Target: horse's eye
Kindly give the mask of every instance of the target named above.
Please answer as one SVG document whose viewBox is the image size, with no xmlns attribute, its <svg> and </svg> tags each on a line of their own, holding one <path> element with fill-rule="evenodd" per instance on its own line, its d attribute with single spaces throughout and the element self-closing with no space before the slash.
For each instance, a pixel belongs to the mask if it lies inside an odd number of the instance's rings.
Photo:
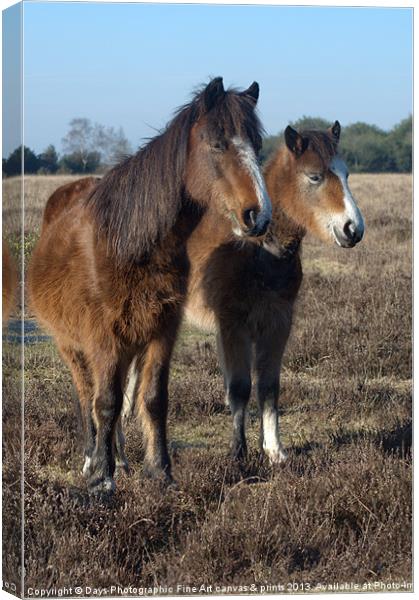
<svg viewBox="0 0 419 600">
<path fill-rule="evenodd" d="M 227 146 L 227 145 L 225 142 L 221 141 L 217 141 L 212 144 L 212 150 L 216 152 L 222 152 L 226 150 Z"/>
<path fill-rule="evenodd" d="M 311 183 L 319 184 L 322 180 L 323 179 L 321 174 L 314 173 L 312 174 L 308 174 L 308 177 Z"/>
</svg>

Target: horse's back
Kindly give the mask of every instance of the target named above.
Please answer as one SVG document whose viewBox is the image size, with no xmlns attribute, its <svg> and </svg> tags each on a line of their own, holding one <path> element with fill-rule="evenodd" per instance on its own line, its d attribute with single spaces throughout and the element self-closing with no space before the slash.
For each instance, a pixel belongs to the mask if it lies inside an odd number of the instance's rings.
<svg viewBox="0 0 419 600">
<path fill-rule="evenodd" d="M 49 198 L 44 209 L 43 222 L 43 229 L 49 225 L 53 221 L 62 214 L 63 211 L 70 208 L 83 197 L 85 197 L 90 194 L 97 185 L 101 178 L 93 177 L 86 177 L 66 184 L 57 188 Z"/>
</svg>

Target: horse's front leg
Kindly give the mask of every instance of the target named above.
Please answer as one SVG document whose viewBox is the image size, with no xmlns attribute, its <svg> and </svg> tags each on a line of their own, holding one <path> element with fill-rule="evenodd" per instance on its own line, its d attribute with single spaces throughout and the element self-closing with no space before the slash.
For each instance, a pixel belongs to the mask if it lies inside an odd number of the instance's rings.
<svg viewBox="0 0 419 600">
<path fill-rule="evenodd" d="M 220 361 L 223 371 L 226 394 L 226 402 L 230 408 L 232 414 L 233 426 L 232 457 L 240 459 L 246 457 L 247 449 L 245 430 L 245 423 L 246 409 L 251 391 L 251 341 L 249 333 L 244 327 L 225 322 L 219 323 L 218 344 Z"/>
<path fill-rule="evenodd" d="M 257 379 L 257 397 L 260 411 L 261 427 L 260 445 L 262 450 L 268 456 L 271 463 L 278 464 L 288 458 L 280 440 L 279 425 L 278 402 L 280 390 L 280 373 L 282 357 L 289 334 L 289 327 L 279 330 L 266 332 L 257 339 L 255 346 L 255 368 Z"/>
</svg>

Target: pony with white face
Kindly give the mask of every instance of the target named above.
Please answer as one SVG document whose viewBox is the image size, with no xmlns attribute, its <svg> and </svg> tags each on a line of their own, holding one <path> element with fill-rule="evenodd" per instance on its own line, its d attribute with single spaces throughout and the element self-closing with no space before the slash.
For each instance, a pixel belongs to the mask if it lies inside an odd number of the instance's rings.
<svg viewBox="0 0 419 600">
<path fill-rule="evenodd" d="M 290 126 L 284 132 L 285 142 L 263 170 L 268 194 L 272 202 L 272 221 L 264 237 L 245 240 L 231 225 L 228 218 L 221 222 L 215 210 L 209 209 L 187 242 L 187 250 L 191 267 L 185 317 L 198 327 L 216 331 L 219 358 L 223 372 L 227 403 L 231 410 L 233 430 L 232 455 L 241 459 L 246 453 L 245 419 L 247 404 L 254 384 L 260 410 L 261 428 L 260 442 L 262 451 L 267 454 L 272 463 L 281 463 L 287 456 L 280 440 L 278 414 L 281 362 L 291 329 L 294 306 L 302 280 L 300 249 L 304 235 L 309 232 L 325 242 L 334 243 L 343 248 L 352 248 L 361 241 L 364 233 L 363 218 L 348 185 L 348 170 L 338 151 L 341 128 L 337 120 L 330 129 L 298 132 Z M 129 414 L 136 398 L 136 388 L 141 377 L 139 365 L 133 365 L 125 397 L 125 414 Z"/>
</svg>

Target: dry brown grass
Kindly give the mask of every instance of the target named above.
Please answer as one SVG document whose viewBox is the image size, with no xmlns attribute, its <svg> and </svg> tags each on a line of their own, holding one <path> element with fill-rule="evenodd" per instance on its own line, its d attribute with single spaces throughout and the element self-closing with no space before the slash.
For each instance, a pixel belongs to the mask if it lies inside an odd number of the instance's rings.
<svg viewBox="0 0 419 600">
<path fill-rule="evenodd" d="M 24 190 L 25 217 L 24 224 L 25 232 L 33 234 L 39 234 L 42 219 L 43 211 L 46 201 L 55 189 L 73 180 L 79 179 L 80 175 L 59 175 L 53 176 L 31 175 L 26 175 L 23 179 L 23 183 L 21 177 L 14 177 L 3 179 L 2 185 L 3 189 L 3 224 L 4 230 L 9 234 L 13 234 L 21 228 L 22 190 Z"/>
<path fill-rule="evenodd" d="M 119 478 L 116 498 L 110 507 L 98 507 L 88 501 L 79 472 L 82 464 L 71 380 L 51 341 L 27 345 L 25 360 L 25 484 L 25 549 L 26 587 L 138 585 L 232 585 L 305 583 L 312 587 L 319 583 L 353 582 L 358 583 L 411 581 L 411 177 L 407 175 L 352 175 L 350 183 L 366 219 L 366 238 L 357 249 L 346 251 L 307 239 L 304 243 L 304 282 L 283 372 L 281 400 L 283 441 L 291 457 L 283 469 L 272 470 L 257 454 L 258 416 L 254 403 L 250 406 L 249 427 L 250 457 L 241 468 L 228 460 L 230 420 L 225 404 L 213 337 L 185 327 L 179 340 L 172 367 L 169 436 L 179 490 L 166 492 L 141 476 L 142 441 L 133 423 L 127 430 L 127 449 L 133 473 Z M 20 361 L 15 345 L 4 344 L 4 414 L 6 449 L 3 480 L 5 487 L 4 505 L 5 577 L 16 574 L 20 530 L 12 515 L 19 503 L 18 475 L 20 422 L 19 391 L 16 380 Z M 42 204 L 57 180 L 45 180 L 48 190 L 35 180 L 31 189 L 38 206 L 29 213 L 31 227 L 39 228 Z"/>
</svg>

